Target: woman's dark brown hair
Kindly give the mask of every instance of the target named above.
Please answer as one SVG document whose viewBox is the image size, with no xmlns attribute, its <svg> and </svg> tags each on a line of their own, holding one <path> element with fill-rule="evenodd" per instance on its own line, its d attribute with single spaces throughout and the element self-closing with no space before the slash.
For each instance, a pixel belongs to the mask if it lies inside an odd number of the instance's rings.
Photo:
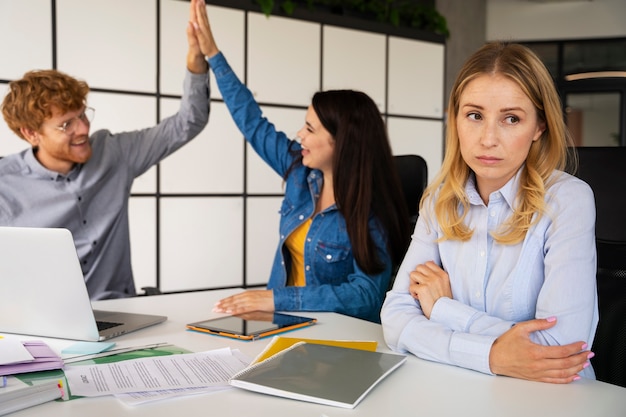
<svg viewBox="0 0 626 417">
<path fill-rule="evenodd" d="M 322 124 L 335 140 L 335 148 L 333 156 L 333 182 L 336 205 L 345 220 L 355 259 L 359 266 L 368 274 L 379 273 L 385 268 L 378 256 L 368 225 L 369 218 L 373 215 L 381 225 L 387 239 L 387 245 L 394 267 L 401 262 L 407 248 L 410 234 L 409 217 L 398 175 L 396 171 L 385 125 L 377 106 L 369 96 L 362 92 L 350 90 L 332 90 L 316 93 L 312 100 L 312 106 Z"/>
</svg>

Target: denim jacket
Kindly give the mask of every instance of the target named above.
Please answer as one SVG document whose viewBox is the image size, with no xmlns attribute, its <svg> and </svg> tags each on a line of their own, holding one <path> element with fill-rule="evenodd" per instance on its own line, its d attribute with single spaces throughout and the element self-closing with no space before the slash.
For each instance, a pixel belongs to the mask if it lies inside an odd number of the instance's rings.
<svg viewBox="0 0 626 417">
<path fill-rule="evenodd" d="M 385 266 L 384 272 L 376 275 L 368 275 L 360 269 L 354 258 L 344 218 L 334 205 L 313 216 L 323 182 L 321 171 L 298 164 L 290 172 L 285 184 L 285 194 L 280 211 L 280 239 L 267 287 L 273 290 L 275 309 L 279 311 L 332 311 L 380 323 L 380 309 L 391 278 L 392 264 L 387 248 L 385 232 L 373 216 L 369 221 L 370 232 L 377 249 L 377 255 Z M 214 73 L 219 89 L 235 123 L 260 157 L 280 175 L 284 176 L 301 148 L 299 143 L 288 138 L 284 132 L 279 132 L 262 114 L 250 91 L 240 81 L 230 67 L 221 52 L 208 60 Z M 312 222 L 306 238 L 304 252 L 306 287 L 287 286 L 287 277 L 291 260 L 290 254 L 285 244 L 287 237 L 299 226 L 313 215 Z"/>
</svg>

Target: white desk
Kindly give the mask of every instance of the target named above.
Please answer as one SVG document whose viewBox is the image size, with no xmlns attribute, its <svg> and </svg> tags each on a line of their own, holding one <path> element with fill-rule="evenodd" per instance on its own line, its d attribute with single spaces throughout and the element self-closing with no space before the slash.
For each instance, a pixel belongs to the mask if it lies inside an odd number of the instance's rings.
<svg viewBox="0 0 626 417">
<path fill-rule="evenodd" d="M 621 416 L 626 414 L 626 389 L 597 381 L 581 380 L 568 385 L 557 385 L 531 382 L 505 377 L 495 377 L 468 370 L 426 361 L 410 356 L 408 361 L 380 384 L 353 410 L 332 407 L 286 399 L 234 389 L 210 394 L 172 399 L 131 407 L 124 405 L 113 397 L 86 398 L 63 402 L 51 402 L 15 413 L 11 416 L 116 416 L 125 415 L 159 417 L 198 416 L 287 416 L 310 417 L 363 416 L 481 416 L 531 417 L 548 416 L 586 417 Z M 168 315 L 168 322 L 116 338 L 117 347 L 133 346 L 162 342 L 167 342 L 196 352 L 227 346 L 239 349 L 251 357 L 259 353 L 269 340 L 245 342 L 184 330 L 186 323 L 218 316 L 210 311 L 216 300 L 236 291 L 227 290 L 156 296 L 94 302 L 94 308 L 111 309 Z M 383 340 L 381 326 L 372 323 L 332 313 L 302 313 L 319 318 L 317 325 L 292 332 L 287 336 L 324 339 L 377 340 L 379 351 L 389 351 Z M 54 348 L 59 349 L 74 342 L 65 340 L 45 339 Z M 42 339 L 32 337 L 22 339 Z"/>
</svg>

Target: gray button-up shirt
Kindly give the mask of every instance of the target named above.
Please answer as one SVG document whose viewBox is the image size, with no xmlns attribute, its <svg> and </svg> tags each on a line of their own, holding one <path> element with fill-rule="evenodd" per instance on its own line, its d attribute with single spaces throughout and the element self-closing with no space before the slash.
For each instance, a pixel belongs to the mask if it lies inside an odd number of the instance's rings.
<svg viewBox="0 0 626 417">
<path fill-rule="evenodd" d="M 91 300 L 132 296 L 136 294 L 131 265 L 128 211 L 129 194 L 134 179 L 198 135 L 207 124 L 209 112 L 209 74 L 193 74 L 188 71 L 184 83 L 184 93 L 178 113 L 164 120 L 154 127 L 136 131 L 114 134 L 106 130 L 98 130 L 89 137 L 93 150 L 91 159 L 85 164 L 77 165 L 65 176 L 45 168 L 36 159 L 32 148 L 0 159 L 0 226 L 52 227 L 68 228 L 72 233 Z"/>
</svg>

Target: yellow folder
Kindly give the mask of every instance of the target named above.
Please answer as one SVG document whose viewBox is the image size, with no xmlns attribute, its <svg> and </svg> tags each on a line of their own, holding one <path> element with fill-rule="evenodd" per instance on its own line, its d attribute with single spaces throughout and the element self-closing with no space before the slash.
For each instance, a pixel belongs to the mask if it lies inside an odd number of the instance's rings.
<svg viewBox="0 0 626 417">
<path fill-rule="evenodd" d="M 318 344 L 342 347 L 370 351 L 376 351 L 377 345 L 377 341 L 365 341 L 343 340 L 329 340 L 315 339 L 295 338 L 276 336 L 268 343 L 266 348 L 252 361 L 251 365 L 262 361 L 285 349 L 290 347 L 299 342 L 304 342 L 314 344 Z"/>
</svg>

